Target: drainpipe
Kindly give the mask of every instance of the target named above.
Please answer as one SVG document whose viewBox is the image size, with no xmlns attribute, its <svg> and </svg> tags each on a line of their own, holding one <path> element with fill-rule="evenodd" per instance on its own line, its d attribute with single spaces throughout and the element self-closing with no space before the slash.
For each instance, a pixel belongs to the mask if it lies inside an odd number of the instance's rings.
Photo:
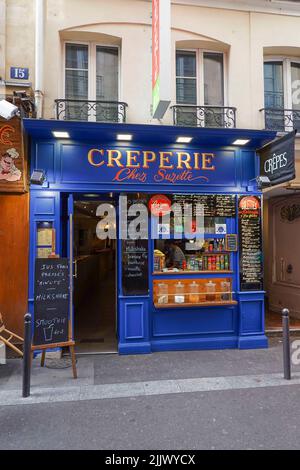
<svg viewBox="0 0 300 470">
<path fill-rule="evenodd" d="M 5 88 L 6 68 L 6 0 L 0 0 L 0 99 L 5 98 L 5 94 L 6 92 Z"/>
<path fill-rule="evenodd" d="M 35 103 L 36 107 L 37 119 L 41 119 L 43 115 L 43 108 L 44 86 L 44 46 L 45 24 L 44 18 L 45 10 L 45 0 L 35 0 Z"/>
</svg>

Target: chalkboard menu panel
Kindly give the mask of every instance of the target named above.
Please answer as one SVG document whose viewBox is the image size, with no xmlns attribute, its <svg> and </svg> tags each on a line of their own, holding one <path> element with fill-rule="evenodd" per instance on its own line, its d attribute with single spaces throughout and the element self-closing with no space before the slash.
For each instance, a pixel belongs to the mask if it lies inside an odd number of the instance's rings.
<svg viewBox="0 0 300 470">
<path fill-rule="evenodd" d="M 173 204 L 176 203 L 180 205 L 183 211 L 184 204 L 193 204 L 193 215 L 196 216 L 196 205 L 198 204 L 203 206 L 204 212 L 204 216 L 209 217 L 235 217 L 236 213 L 236 199 L 234 195 L 219 195 L 211 194 L 189 195 L 184 195 L 174 194 L 172 200 Z"/>
<path fill-rule="evenodd" d="M 35 270 L 34 310 L 33 343 L 36 347 L 49 344 L 63 343 L 69 341 L 69 333 L 68 329 L 69 325 L 69 264 L 68 259 L 36 259 Z"/>
<path fill-rule="evenodd" d="M 215 216 L 218 217 L 234 217 L 236 214 L 236 197 L 233 195 L 216 195 L 215 198 Z"/>
<path fill-rule="evenodd" d="M 252 196 L 241 196 L 239 199 L 239 221 L 240 265 L 240 287 L 242 291 L 263 290 L 263 274 L 262 251 L 261 209 L 261 202 L 260 197 Z"/>
<path fill-rule="evenodd" d="M 148 240 L 143 239 L 131 240 L 122 240 L 122 286 L 123 294 L 128 296 L 147 295 L 149 291 L 148 266 Z"/>
</svg>

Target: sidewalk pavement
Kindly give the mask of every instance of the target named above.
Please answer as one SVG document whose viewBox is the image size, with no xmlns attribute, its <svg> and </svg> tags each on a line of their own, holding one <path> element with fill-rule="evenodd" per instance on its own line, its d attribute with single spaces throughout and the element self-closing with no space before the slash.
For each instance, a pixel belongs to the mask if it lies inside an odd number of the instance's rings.
<svg viewBox="0 0 300 470">
<path fill-rule="evenodd" d="M 16 359 L 7 361 L 6 365 L 0 366 L 0 406 L 11 405 L 100 399 L 194 392 L 200 391 L 205 392 L 217 390 L 241 389 L 293 385 L 300 385 L 300 366 L 292 366 L 293 377 L 291 381 L 283 381 L 282 348 L 282 341 L 278 338 L 271 338 L 269 349 L 251 350 L 179 351 L 175 352 L 154 353 L 150 355 L 120 356 L 115 354 L 84 356 L 77 356 L 78 380 L 73 380 L 71 367 L 63 369 L 55 369 L 47 367 L 41 368 L 39 359 L 33 360 L 31 382 L 31 397 L 25 400 L 21 398 L 22 382 L 22 362 Z M 292 337 L 292 341 L 300 337 Z M 48 360 L 49 367 L 52 361 Z"/>
</svg>

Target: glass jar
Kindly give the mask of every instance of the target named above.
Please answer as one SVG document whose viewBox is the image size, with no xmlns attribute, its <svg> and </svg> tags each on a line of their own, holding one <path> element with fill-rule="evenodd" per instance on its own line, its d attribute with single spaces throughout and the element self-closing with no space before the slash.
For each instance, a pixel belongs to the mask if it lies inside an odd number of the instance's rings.
<svg viewBox="0 0 300 470">
<path fill-rule="evenodd" d="M 193 282 L 189 284 L 189 302 L 192 303 L 199 303 L 199 286 L 194 280 Z"/>
<path fill-rule="evenodd" d="M 209 301 L 215 301 L 216 299 L 215 290 L 216 292 L 216 284 L 214 283 L 210 280 L 209 282 L 205 284 L 206 290 L 206 300 Z"/>
<path fill-rule="evenodd" d="M 230 282 L 226 281 L 222 281 L 221 284 L 221 300 L 225 301 L 229 301 L 230 299 Z"/>
<path fill-rule="evenodd" d="M 184 288 L 184 284 L 179 281 L 179 282 L 175 284 L 175 303 L 184 303 L 185 301 Z"/>
<path fill-rule="evenodd" d="M 164 283 L 160 283 L 159 285 L 158 283 L 158 304 L 167 304 L 168 302 L 168 284 Z"/>
</svg>

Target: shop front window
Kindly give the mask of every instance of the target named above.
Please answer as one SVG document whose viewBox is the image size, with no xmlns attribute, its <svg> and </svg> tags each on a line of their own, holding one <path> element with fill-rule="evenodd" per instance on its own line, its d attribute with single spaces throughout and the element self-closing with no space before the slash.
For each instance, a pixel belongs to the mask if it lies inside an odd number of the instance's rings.
<svg viewBox="0 0 300 470">
<path fill-rule="evenodd" d="M 192 306 L 230 304 L 235 304 L 233 288 L 235 254 L 238 250 L 235 224 L 236 210 L 236 197 L 229 195 L 183 195 L 175 194 L 170 197 L 172 201 L 171 211 L 167 216 L 157 217 L 152 219 L 154 239 L 153 244 L 153 301 L 155 308 L 163 308 L 183 306 Z M 186 219 L 185 210 L 189 210 L 190 218 Z"/>
</svg>

